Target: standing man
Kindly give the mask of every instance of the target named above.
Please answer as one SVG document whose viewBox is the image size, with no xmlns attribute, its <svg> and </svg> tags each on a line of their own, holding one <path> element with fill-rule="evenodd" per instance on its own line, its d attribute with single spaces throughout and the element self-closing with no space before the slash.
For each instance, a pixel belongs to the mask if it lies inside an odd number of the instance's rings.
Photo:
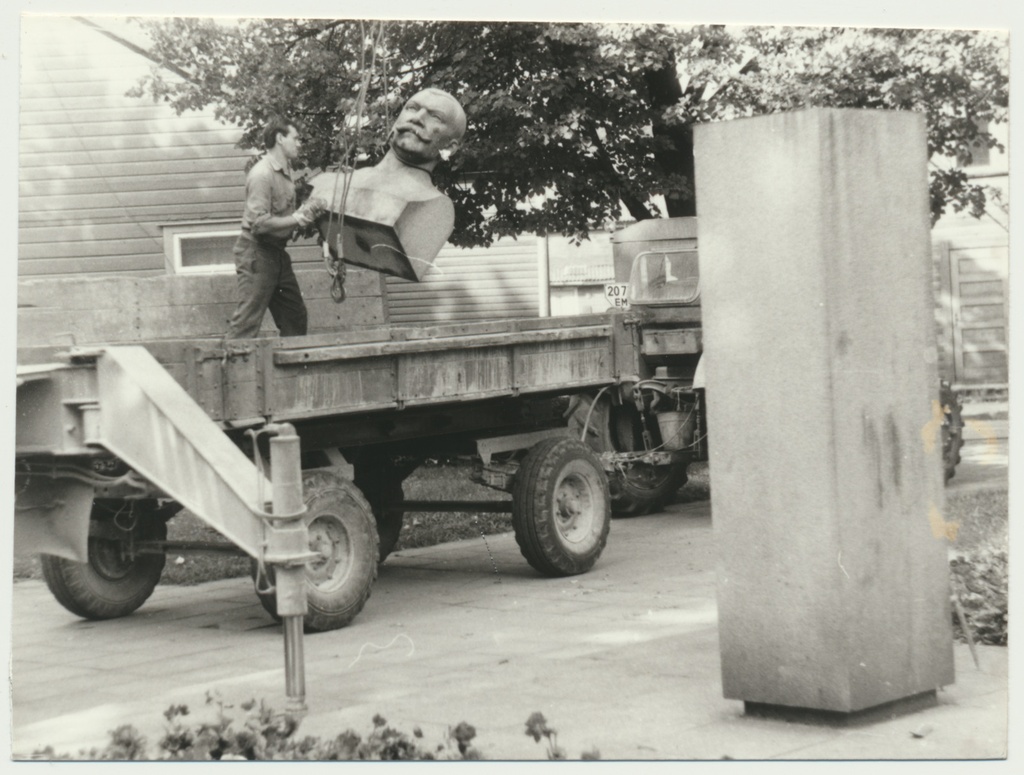
<svg viewBox="0 0 1024 775">
<path fill-rule="evenodd" d="M 233 249 L 235 260 L 240 301 L 230 321 L 225 340 L 257 337 L 264 315 L 268 308 L 282 336 L 299 336 L 307 333 L 307 311 L 285 246 L 293 231 L 312 222 L 325 209 L 322 201 L 312 199 L 296 210 L 296 196 L 291 164 L 298 157 L 301 146 L 299 134 L 292 121 L 278 116 L 268 122 L 263 135 L 266 155 L 251 168 L 246 178 L 246 199 L 240 235 Z"/>
</svg>

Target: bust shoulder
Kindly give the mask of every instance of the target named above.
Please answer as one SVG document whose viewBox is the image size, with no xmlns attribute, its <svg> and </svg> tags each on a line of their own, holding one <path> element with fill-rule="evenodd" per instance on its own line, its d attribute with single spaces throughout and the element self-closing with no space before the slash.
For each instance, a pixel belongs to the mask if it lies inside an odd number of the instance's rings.
<svg viewBox="0 0 1024 775">
<path fill-rule="evenodd" d="M 446 196 L 433 185 L 429 172 L 416 168 L 404 166 L 392 166 L 387 167 L 379 166 L 355 170 L 352 176 L 351 187 L 368 189 L 388 194 L 409 201 L 422 201 Z"/>
</svg>

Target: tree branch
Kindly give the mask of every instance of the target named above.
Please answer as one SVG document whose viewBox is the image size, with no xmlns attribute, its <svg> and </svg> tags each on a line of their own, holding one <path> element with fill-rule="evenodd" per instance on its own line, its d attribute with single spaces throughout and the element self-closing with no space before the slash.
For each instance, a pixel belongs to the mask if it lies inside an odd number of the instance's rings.
<svg viewBox="0 0 1024 775">
<path fill-rule="evenodd" d="M 329 31 L 333 31 L 347 22 L 342 20 L 338 20 L 329 23 L 319 28 L 309 28 L 300 34 L 284 47 L 284 54 L 290 54 L 297 45 L 304 40 L 317 37 L 324 32 Z"/>
<path fill-rule="evenodd" d="M 580 124 L 585 128 L 586 134 L 598 150 L 596 158 L 604 169 L 612 175 L 618 182 L 618 196 L 633 218 L 638 221 L 650 219 L 654 217 L 644 202 L 629 189 L 621 174 L 617 169 L 605 145 L 601 140 L 594 126 L 589 122 L 584 122 Z"/>
</svg>

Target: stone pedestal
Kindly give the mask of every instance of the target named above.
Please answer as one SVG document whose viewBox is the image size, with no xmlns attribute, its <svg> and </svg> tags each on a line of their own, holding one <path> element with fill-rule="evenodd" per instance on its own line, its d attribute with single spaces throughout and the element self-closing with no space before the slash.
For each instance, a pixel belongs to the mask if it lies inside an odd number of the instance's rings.
<svg viewBox="0 0 1024 775">
<path fill-rule="evenodd" d="M 817 109 L 700 126 L 696 128 L 696 178 L 713 521 L 718 561 L 718 606 L 724 695 L 762 709 L 772 706 L 850 713 L 920 696 L 954 681 L 943 492 L 930 254 L 925 123 L 921 114 Z"/>
</svg>

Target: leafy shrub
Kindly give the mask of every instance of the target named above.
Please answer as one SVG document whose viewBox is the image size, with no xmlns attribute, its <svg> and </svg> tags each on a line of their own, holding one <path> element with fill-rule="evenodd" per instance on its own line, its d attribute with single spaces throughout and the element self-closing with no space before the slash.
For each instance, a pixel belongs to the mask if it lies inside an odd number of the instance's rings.
<svg viewBox="0 0 1024 775">
<path fill-rule="evenodd" d="M 217 694 L 208 692 L 205 703 L 216 708 L 214 720 L 189 724 L 190 711 L 187 705 L 172 705 L 163 714 L 167 722 L 155 756 L 149 756 L 146 738 L 131 724 L 112 729 L 107 747 L 79 751 L 77 755 L 57 754 L 51 745 L 35 751 L 31 758 L 39 760 L 162 760 L 185 761 L 214 760 L 299 760 L 322 761 L 355 760 L 478 760 L 484 757 L 471 743 L 476 737 L 476 728 L 464 721 L 448 729 L 445 741 L 434 746 L 427 745 L 418 726 L 409 735 L 389 726 L 379 713 L 372 718 L 373 728 L 365 739 L 350 728 L 328 740 L 312 736 L 297 737 L 299 719 L 290 714 L 276 712 L 262 701 L 251 700 L 239 706 L 246 714 L 237 724 L 228 711 L 234 706 L 226 705 Z M 543 737 L 548 740 L 548 759 L 566 759 L 565 751 L 557 745 L 555 734 L 541 713 L 533 713 L 527 721 L 527 732 L 538 741 Z M 582 759 L 596 759 L 600 756 L 595 751 L 582 754 Z"/>
<path fill-rule="evenodd" d="M 950 559 L 951 577 L 954 595 L 959 599 L 974 640 L 984 644 L 1005 646 L 1008 642 L 1008 552 L 1005 544 L 992 543 L 954 552 Z M 953 618 L 955 635 L 961 640 L 967 640 L 954 610 Z"/>
<path fill-rule="evenodd" d="M 183 761 L 214 760 L 431 760 L 443 759 L 472 760 L 482 758 L 471 743 L 477 734 L 474 727 L 464 721 L 449 729 L 446 740 L 435 746 L 428 746 L 423 740 L 423 733 L 417 726 L 410 735 L 390 727 L 381 715 L 374 716 L 372 730 L 364 739 L 351 728 L 328 740 L 311 736 L 297 737 L 299 721 L 294 715 L 277 713 L 262 701 L 251 700 L 240 705 L 245 715 L 238 724 L 227 711 L 233 708 L 216 695 L 208 693 L 205 702 L 216 707 L 215 720 L 191 725 L 186 720 L 191 713 L 186 705 L 172 705 L 164 713 L 167 722 L 157 755 L 149 757 L 146 739 L 131 725 L 121 726 L 110 732 L 110 741 L 105 748 L 79 751 L 78 755 L 56 754 L 51 745 L 33 752 L 32 759 L 95 760 L 145 760 L 150 759 Z"/>
</svg>

